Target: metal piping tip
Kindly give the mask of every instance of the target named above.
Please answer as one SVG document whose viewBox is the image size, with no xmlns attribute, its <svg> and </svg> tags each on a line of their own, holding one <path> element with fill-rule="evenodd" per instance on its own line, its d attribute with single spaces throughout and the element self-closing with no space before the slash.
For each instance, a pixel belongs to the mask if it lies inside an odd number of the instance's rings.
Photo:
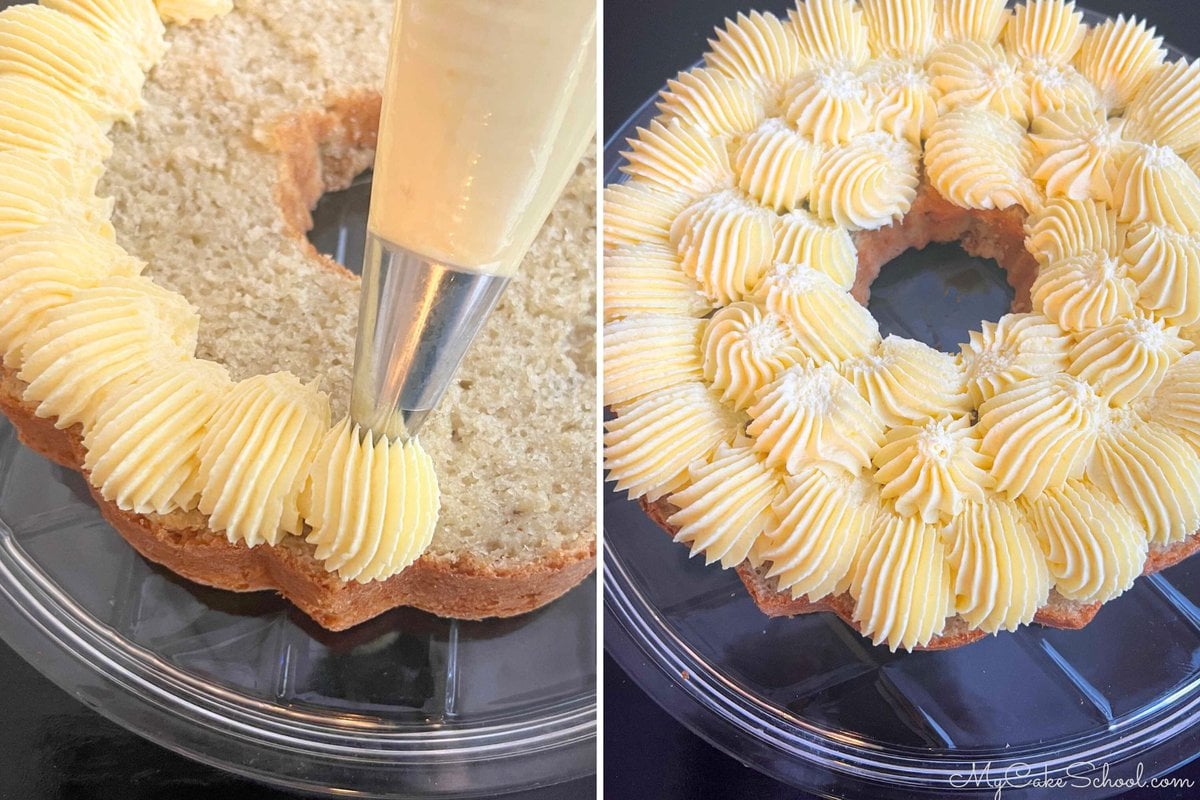
<svg viewBox="0 0 1200 800">
<path fill-rule="evenodd" d="M 353 421 L 377 434 L 405 438 L 414 436 L 444 394 L 471 342 L 477 336 L 510 279 L 463 270 L 428 259 L 385 241 L 368 231 L 364 257 L 350 413 Z"/>
</svg>

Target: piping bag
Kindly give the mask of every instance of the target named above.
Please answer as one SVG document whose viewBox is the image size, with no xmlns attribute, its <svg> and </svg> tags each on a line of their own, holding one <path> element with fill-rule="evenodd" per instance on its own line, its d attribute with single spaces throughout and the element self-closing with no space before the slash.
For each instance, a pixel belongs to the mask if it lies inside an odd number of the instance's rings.
<svg viewBox="0 0 1200 800">
<path fill-rule="evenodd" d="M 353 421 L 377 435 L 405 438 L 414 435 L 443 395 L 470 344 L 485 323 L 583 155 L 595 129 L 596 0 L 399 0 L 395 13 L 383 99 L 365 248 L 350 413 Z"/>
</svg>

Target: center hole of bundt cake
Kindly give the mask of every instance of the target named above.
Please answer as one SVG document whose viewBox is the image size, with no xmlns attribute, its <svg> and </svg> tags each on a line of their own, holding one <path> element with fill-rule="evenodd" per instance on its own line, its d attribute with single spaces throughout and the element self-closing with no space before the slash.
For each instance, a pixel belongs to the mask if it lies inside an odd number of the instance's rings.
<svg viewBox="0 0 1200 800">
<path fill-rule="evenodd" d="M 356 176 L 348 189 L 323 193 L 312 211 L 313 224 L 307 233 L 308 240 L 318 252 L 335 260 L 355 274 L 360 274 L 365 243 L 371 187 L 372 172 L 368 170 Z"/>
<path fill-rule="evenodd" d="M 1011 309 L 1015 290 L 1009 285 L 1005 272 L 994 260 L 970 255 L 958 243 L 930 243 L 924 250 L 908 249 L 884 265 L 878 276 L 871 284 L 868 308 L 878 322 L 882 336 L 894 334 L 923 342 L 943 352 L 958 353 L 960 344 L 967 341 L 969 332 L 980 328 L 981 321 L 996 321 Z"/>
</svg>

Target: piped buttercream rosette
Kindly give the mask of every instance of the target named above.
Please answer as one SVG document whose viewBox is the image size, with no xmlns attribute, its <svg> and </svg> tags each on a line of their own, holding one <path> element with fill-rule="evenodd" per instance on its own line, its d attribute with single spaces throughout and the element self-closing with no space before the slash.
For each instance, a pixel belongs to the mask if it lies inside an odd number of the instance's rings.
<svg viewBox="0 0 1200 800">
<path fill-rule="evenodd" d="M 702 67 L 676 75 L 662 95 L 659 115 L 632 140 L 624 169 L 631 180 L 606 189 L 606 384 L 614 418 L 607 424 L 606 463 L 619 490 L 676 507 L 669 521 L 693 553 L 728 568 L 744 561 L 782 593 L 813 602 L 848 593 L 854 624 L 875 642 L 906 650 L 934 643 L 950 623 L 991 633 L 1027 625 L 1048 602 L 1106 602 L 1130 587 L 1151 553 L 1180 541 L 1200 525 L 1200 307 L 1200 83 L 1200 65 L 1168 60 L 1160 37 L 1143 20 L 1121 17 L 1089 27 L 1073 1 L 1028 0 L 1010 8 L 1001 0 L 803 0 L 784 18 L 753 12 L 728 20 L 711 41 Z M 924 191 L 989 223 L 1023 227 L 1029 310 L 985 322 L 952 354 L 882 332 L 861 302 L 875 266 L 870 244 L 889 252 L 891 230 L 916 213 L 938 222 Z M 971 227 L 975 247 L 998 249 Z"/>
</svg>

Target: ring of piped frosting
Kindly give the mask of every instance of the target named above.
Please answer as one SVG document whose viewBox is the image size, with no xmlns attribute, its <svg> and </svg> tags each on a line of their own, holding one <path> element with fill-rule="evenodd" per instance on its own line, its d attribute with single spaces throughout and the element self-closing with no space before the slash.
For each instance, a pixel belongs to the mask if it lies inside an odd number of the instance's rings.
<svg viewBox="0 0 1200 800">
<path fill-rule="evenodd" d="M 663 95 L 662 114 L 631 140 L 625 182 L 606 189 L 606 315 L 613 344 L 605 366 L 615 380 L 605 463 L 618 488 L 651 501 L 667 496 L 680 511 L 669 519 L 695 553 L 728 568 L 744 558 L 780 592 L 814 601 L 848 590 L 855 624 L 874 641 L 911 650 L 937 638 L 952 617 L 991 633 L 1028 624 L 1053 595 L 1082 603 L 1109 601 L 1131 585 L 1152 550 L 1181 541 L 1200 524 L 1200 358 L 1191 352 L 1200 341 L 1200 141 L 1200 62 L 1167 61 L 1161 38 L 1143 20 L 1121 17 L 1089 27 L 1073 1 L 1028 0 L 1009 10 L 1002 0 L 801 0 L 785 19 L 754 11 L 718 29 L 701 68 L 677 75 Z M 1024 219 L 1024 247 L 1035 266 L 1026 311 L 981 324 L 957 353 L 939 353 L 916 341 L 885 337 L 861 304 L 856 243 L 905 219 L 919 187 L 970 213 Z"/>
</svg>

